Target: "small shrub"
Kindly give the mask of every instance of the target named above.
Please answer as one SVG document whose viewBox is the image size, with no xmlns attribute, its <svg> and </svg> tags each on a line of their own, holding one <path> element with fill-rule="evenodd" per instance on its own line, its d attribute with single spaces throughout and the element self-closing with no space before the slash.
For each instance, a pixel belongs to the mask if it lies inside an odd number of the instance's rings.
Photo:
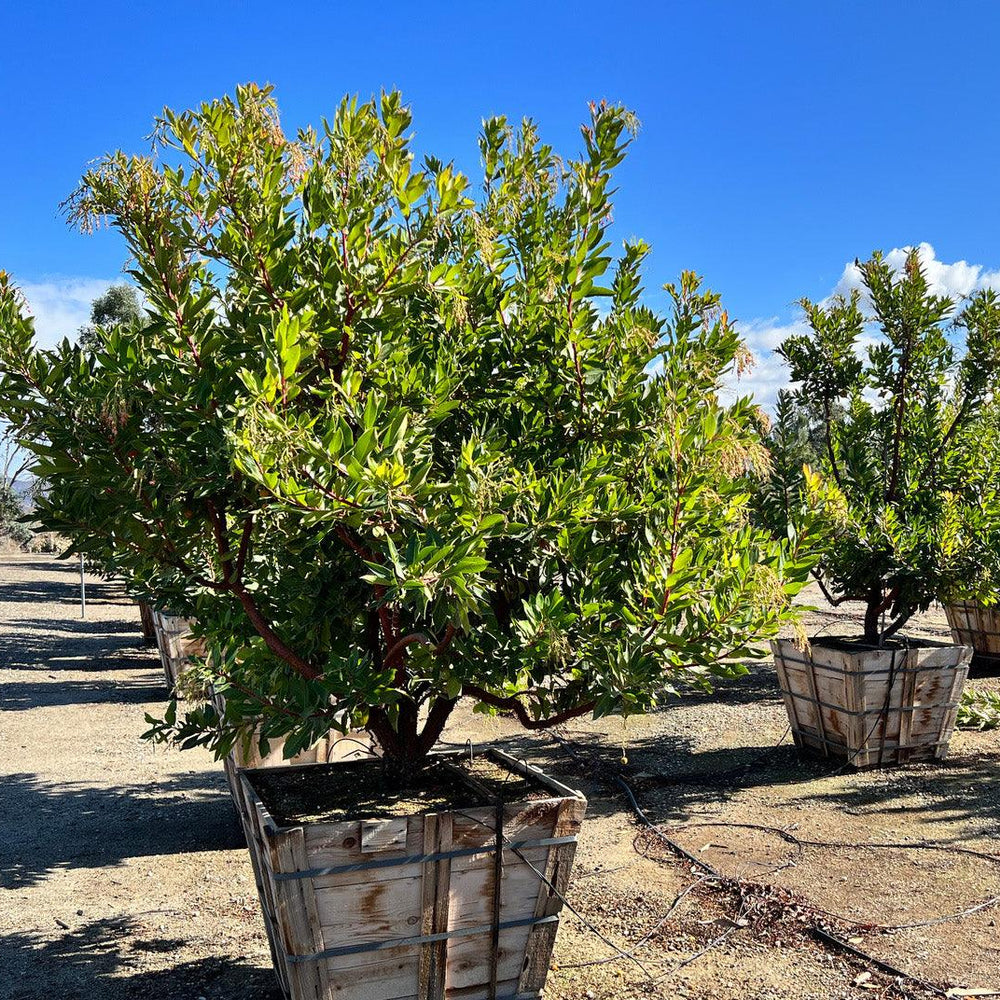
<svg viewBox="0 0 1000 1000">
<path fill-rule="evenodd" d="M 983 731 L 1000 726 L 1000 692 L 971 688 L 966 688 L 962 694 L 958 710 L 956 725 L 960 728 L 972 729 Z"/>
</svg>

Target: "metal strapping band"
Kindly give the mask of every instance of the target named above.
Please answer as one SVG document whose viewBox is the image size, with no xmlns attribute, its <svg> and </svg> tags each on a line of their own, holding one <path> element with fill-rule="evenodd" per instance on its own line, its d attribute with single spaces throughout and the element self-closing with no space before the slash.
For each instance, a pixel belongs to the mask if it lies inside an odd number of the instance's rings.
<svg viewBox="0 0 1000 1000">
<path fill-rule="evenodd" d="M 284 951 L 285 958 L 291 964 L 396 948 L 428 944 L 456 937 L 463 937 L 490 933 L 493 928 L 492 923 L 469 928 L 459 928 L 448 931 L 388 940 L 371 942 L 357 945 L 331 948 L 317 953 L 305 955 L 295 955 Z M 539 925 L 558 921 L 558 914 L 539 917 L 531 917 L 501 922 L 498 927 L 502 930 L 519 927 Z"/>
<path fill-rule="evenodd" d="M 839 714 L 850 717 L 881 716 L 887 712 L 882 708 L 862 710 L 858 711 L 845 709 L 838 705 L 821 700 L 813 699 L 807 695 L 802 693 L 786 691 L 782 688 L 782 693 L 808 704 L 817 705 L 837 711 Z M 931 706 L 919 705 L 890 706 L 887 711 L 889 715 L 904 713 L 913 713 L 921 711 L 935 711 L 941 709 L 949 710 L 957 707 L 961 702 L 949 702 L 942 704 L 936 704 Z"/>
<path fill-rule="evenodd" d="M 816 671 L 846 675 L 863 675 L 867 677 L 871 676 L 911 674 L 930 672 L 943 672 L 955 670 L 959 668 L 952 665 L 935 665 L 911 667 L 898 667 L 893 670 L 889 668 L 881 669 L 849 670 L 813 661 L 813 665 Z M 810 665 L 809 661 L 782 655 L 781 659 L 785 665 L 792 664 L 804 667 Z"/>
<path fill-rule="evenodd" d="M 418 865 L 452 858 L 495 853 L 496 845 L 492 843 L 486 846 L 451 850 L 446 852 L 416 855 L 394 858 L 386 858 L 369 861 L 323 868 L 316 868 L 293 872 L 276 872 L 267 865 L 270 874 L 275 881 L 316 878 L 326 876 L 344 874 L 413 864 Z M 514 851 L 527 848 L 553 846 L 576 842 L 577 835 L 560 836 L 506 843 L 505 850 Z"/>
<path fill-rule="evenodd" d="M 845 743 L 827 739 L 820 735 L 815 731 L 801 729 L 792 734 L 797 743 L 803 743 L 811 746 L 817 743 L 852 754 L 876 753 L 878 748 L 873 749 L 866 747 L 859 750 L 850 750 Z M 949 744 L 949 739 L 941 739 L 933 741 L 923 742 L 917 744 L 902 744 L 892 741 L 886 742 L 886 748 L 890 750 L 907 750 L 920 751 Z"/>
</svg>

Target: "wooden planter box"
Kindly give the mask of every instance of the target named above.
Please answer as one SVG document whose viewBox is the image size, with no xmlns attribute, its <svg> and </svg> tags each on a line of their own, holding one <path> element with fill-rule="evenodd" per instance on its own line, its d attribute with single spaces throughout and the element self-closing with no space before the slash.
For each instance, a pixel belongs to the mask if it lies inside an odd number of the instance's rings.
<svg viewBox="0 0 1000 1000">
<path fill-rule="evenodd" d="M 248 828 L 249 816 L 245 807 L 245 798 L 240 790 L 239 775 L 242 770 L 283 766 L 293 766 L 339 762 L 355 759 L 359 754 L 365 756 L 365 747 L 371 747 L 371 742 L 365 733 L 352 734 L 347 738 L 336 732 L 331 732 L 315 744 L 291 758 L 283 758 L 284 740 L 270 740 L 270 749 L 268 755 L 261 755 L 256 736 L 248 748 L 238 745 L 224 758 L 224 769 L 236 809 L 249 841 L 251 835 Z"/>
<path fill-rule="evenodd" d="M 239 785 L 252 821 L 249 842 L 277 976 L 289 1000 L 491 1000 L 527 1000 L 541 995 L 586 804 L 584 797 L 498 750 L 487 751 L 494 763 L 533 780 L 543 797 L 501 805 L 479 805 L 394 819 L 340 821 L 280 826 L 253 787 L 257 770 L 242 770 Z M 496 816 L 502 814 L 502 850 L 497 852 Z M 341 763 L 336 768 L 378 767 L 377 763 Z M 322 765 L 306 765 L 301 771 L 319 770 Z"/>
<path fill-rule="evenodd" d="M 817 639 L 802 650 L 790 639 L 771 641 L 779 682 L 796 744 L 801 748 L 827 756 L 841 758 L 858 768 L 890 765 L 944 758 L 954 726 L 961 692 L 967 676 L 972 651 L 969 646 L 938 643 L 927 640 L 913 641 L 908 648 L 879 648 L 845 640 Z"/>
<path fill-rule="evenodd" d="M 161 663 L 169 691 L 174 692 L 182 674 L 192 657 L 205 655 L 205 645 L 203 640 L 194 638 L 190 635 L 191 621 L 183 617 L 166 614 L 160 611 L 154 611 L 154 624 Z"/>
<path fill-rule="evenodd" d="M 945 606 L 946 617 L 956 643 L 967 645 L 973 648 L 972 668 L 988 672 L 1000 671 L 1000 606 L 983 607 L 969 602 L 959 602 Z"/>
<path fill-rule="evenodd" d="M 147 602 L 137 601 L 140 617 L 140 621 L 143 638 L 146 644 L 151 645 L 157 643 L 155 623 L 154 617 L 155 613 L 152 607 Z"/>
</svg>

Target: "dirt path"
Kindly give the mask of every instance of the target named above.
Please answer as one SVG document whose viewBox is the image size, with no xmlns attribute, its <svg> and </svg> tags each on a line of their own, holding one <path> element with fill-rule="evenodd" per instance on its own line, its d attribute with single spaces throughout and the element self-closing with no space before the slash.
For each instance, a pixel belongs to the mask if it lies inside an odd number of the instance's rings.
<svg viewBox="0 0 1000 1000">
<path fill-rule="evenodd" d="M 156 651 L 140 647 L 137 611 L 112 584 L 90 581 L 87 620 L 79 619 L 76 567 L 46 557 L 3 557 L 0 567 L 0 754 L 3 768 L 0 821 L 0 998 L 197 998 L 276 997 L 251 872 L 221 769 L 206 752 L 157 748 L 141 741 L 145 712 L 158 710 L 167 694 Z"/>
<path fill-rule="evenodd" d="M 576 724 L 561 733 L 566 742 L 526 737 L 509 723 L 461 714 L 445 735 L 454 742 L 499 738 L 587 793 L 591 803 L 570 895 L 571 903 L 614 944 L 626 950 L 660 922 L 677 895 L 699 880 L 636 821 L 615 775 L 623 776 L 650 817 L 700 859 L 758 886 L 743 902 L 707 881 L 689 891 L 655 937 L 636 953 L 645 970 L 626 960 L 572 968 L 616 953 L 569 915 L 561 928 L 546 1000 L 616 997 L 795 998 L 922 997 L 912 982 L 901 991 L 876 969 L 817 943 L 802 899 L 857 923 L 836 924 L 860 948 L 912 974 L 944 984 L 1000 990 L 998 906 L 962 920 L 887 933 L 867 925 L 928 921 L 1000 895 L 1000 865 L 953 853 L 897 849 L 799 847 L 773 833 L 724 824 L 755 824 L 788 830 L 801 839 L 855 843 L 933 841 L 1000 851 L 1000 735 L 959 733 L 945 765 L 843 775 L 822 762 L 804 761 L 783 738 L 786 722 L 771 668 L 763 665 L 713 698 L 687 697 L 657 715 L 627 725 L 629 763 L 623 767 L 621 721 Z M 49 558 L 0 556 L 0 999 L 31 998 L 262 998 L 277 1000 L 251 872 L 220 767 L 205 752 L 155 748 L 140 741 L 145 711 L 158 712 L 166 692 L 155 652 L 139 647 L 137 612 L 113 585 L 91 582 L 87 620 L 80 620 L 74 567 Z M 851 632 L 851 621 L 838 613 L 815 614 L 809 628 Z M 943 634 L 941 616 L 928 615 L 917 624 L 931 634 Z"/>
</svg>

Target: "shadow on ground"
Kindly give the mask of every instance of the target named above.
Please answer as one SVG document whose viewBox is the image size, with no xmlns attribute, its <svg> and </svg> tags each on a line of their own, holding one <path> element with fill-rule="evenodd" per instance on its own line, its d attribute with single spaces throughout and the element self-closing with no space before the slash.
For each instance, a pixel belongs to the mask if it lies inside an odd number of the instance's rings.
<svg viewBox="0 0 1000 1000">
<path fill-rule="evenodd" d="M 219 771 L 167 778 L 155 785 L 92 785 L 79 783 L 49 784 L 30 774 L 15 774 L 5 778 L 0 793 L 0 841 L 4 854 L 0 877 L 0 888 L 15 889 L 32 885 L 62 870 L 73 868 L 109 868 L 122 863 L 142 864 L 142 859 L 149 856 L 238 849 L 244 842 L 221 767 Z"/>
<path fill-rule="evenodd" d="M 168 698 L 167 686 L 162 680 L 158 683 L 135 679 L 108 679 L 63 680 L 57 679 L 46 682 L 10 682 L 0 686 L 0 711 L 19 711 L 42 707 L 107 704 L 147 704 L 151 702 L 165 702 Z M 158 661 L 150 661 L 150 669 L 158 665 Z"/>
<path fill-rule="evenodd" d="M 950 756 L 940 763 L 866 772 L 848 785 L 832 786 L 817 782 L 791 803 L 808 808 L 822 805 L 864 818 L 865 814 L 884 816 L 898 815 L 911 830 L 915 819 L 924 822 L 966 823 L 961 836 L 955 836 L 956 842 L 966 838 L 974 830 L 985 836 L 995 837 L 1000 820 L 1000 760 L 994 753 L 965 753 Z"/>
<path fill-rule="evenodd" d="M 148 657 L 155 655 L 144 645 L 137 622 L 72 620 L 53 618 L 8 620 L 4 622 L 4 648 L 0 655 L 0 666 L 16 669 L 73 670 L 99 670 L 126 666 L 116 659 L 124 652 L 140 650 Z"/>
<path fill-rule="evenodd" d="M 525 735 L 505 741 L 508 751 L 536 765 L 588 796 L 588 812 L 599 815 L 632 809 L 620 779 L 627 784 L 653 823 L 681 822 L 723 804 L 746 789 L 779 789 L 778 798 L 788 806 L 806 809 L 828 808 L 856 816 L 898 814 L 909 829 L 916 823 L 927 824 L 928 837 L 949 841 L 934 829 L 934 824 L 965 822 L 963 837 L 976 830 L 986 837 L 994 835 L 1000 820 L 1000 761 L 994 753 L 955 753 L 941 762 L 858 772 L 835 761 L 801 753 L 787 737 L 780 745 L 726 747 L 700 751 L 689 738 L 665 734 L 628 741 L 627 764 L 621 764 L 622 745 L 604 734 L 575 729 L 560 737 Z"/>
<path fill-rule="evenodd" d="M 156 1000 L 167 997 L 171 1000 L 244 1000 L 282 1000 L 272 970 L 233 956 L 219 956 L 172 964 L 171 954 L 186 944 L 185 940 L 156 936 L 155 919 L 145 920 L 128 917 L 87 922 L 55 937 L 30 932 L 0 936 L 0 969 L 4 970 L 0 994 L 6 1000 L 37 1000 L 42 997 L 57 997 L 61 1000 Z M 150 968 L 158 954 L 163 956 L 164 967 Z"/>
<path fill-rule="evenodd" d="M 51 564 L 31 567 L 55 574 L 59 574 L 57 578 L 49 580 L 11 581 L 0 584 L 0 603 L 24 603 L 29 604 L 48 603 L 80 606 L 79 578 L 77 568 L 54 560 Z M 90 602 L 108 605 L 134 606 L 133 602 L 126 596 L 120 583 L 107 581 L 96 582 L 88 580 L 86 584 L 86 598 Z"/>
</svg>

